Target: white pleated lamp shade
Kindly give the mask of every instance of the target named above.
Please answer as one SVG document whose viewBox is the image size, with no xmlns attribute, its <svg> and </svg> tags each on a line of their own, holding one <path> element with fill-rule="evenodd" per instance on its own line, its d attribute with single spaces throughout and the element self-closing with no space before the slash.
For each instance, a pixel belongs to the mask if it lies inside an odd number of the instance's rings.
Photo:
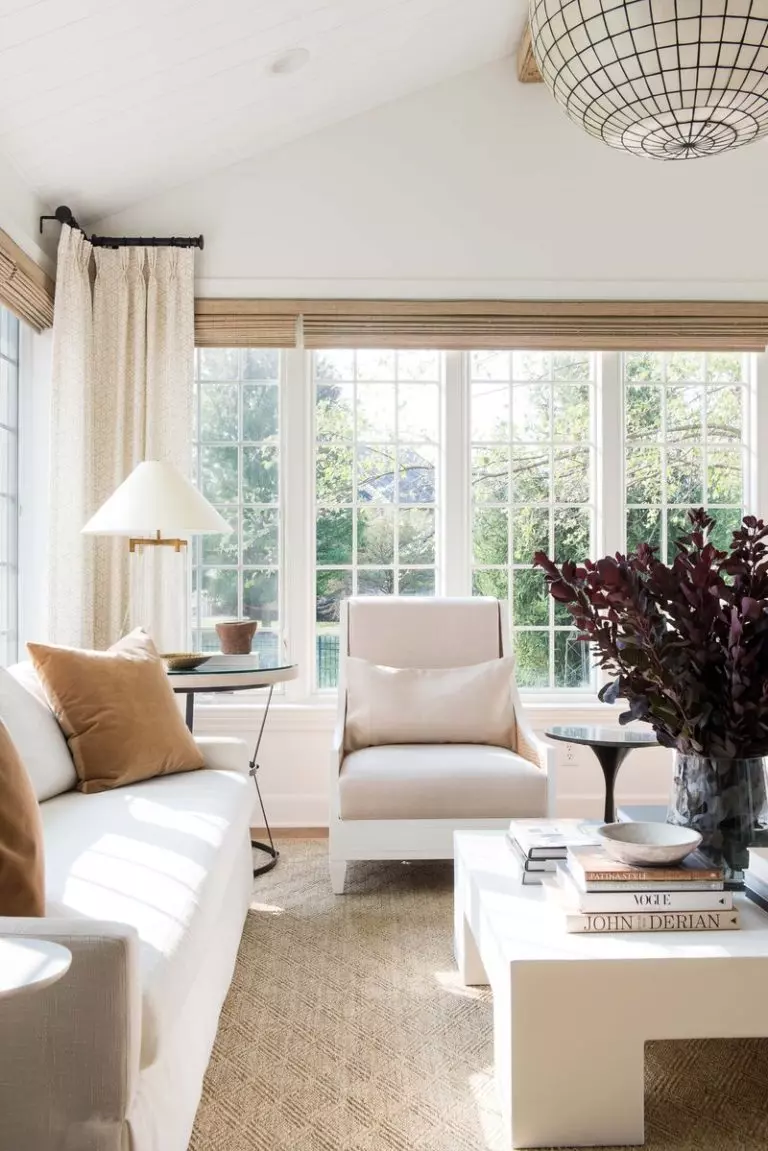
<svg viewBox="0 0 768 1151">
<path fill-rule="evenodd" d="M 229 533 L 232 529 L 219 513 L 188 479 L 173 464 L 157 461 L 145 461 L 139 464 L 86 524 L 81 531 L 88 534 L 167 538 L 213 533 Z"/>
</svg>

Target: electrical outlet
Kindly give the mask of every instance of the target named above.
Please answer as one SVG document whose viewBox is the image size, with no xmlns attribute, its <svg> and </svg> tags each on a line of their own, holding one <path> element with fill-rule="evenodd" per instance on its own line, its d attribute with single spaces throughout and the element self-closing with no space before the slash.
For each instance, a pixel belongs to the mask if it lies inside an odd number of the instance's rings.
<svg viewBox="0 0 768 1151">
<path fill-rule="evenodd" d="M 565 758 L 569 763 L 573 763 L 575 760 L 575 754 L 573 745 L 569 743 L 566 744 Z"/>
</svg>

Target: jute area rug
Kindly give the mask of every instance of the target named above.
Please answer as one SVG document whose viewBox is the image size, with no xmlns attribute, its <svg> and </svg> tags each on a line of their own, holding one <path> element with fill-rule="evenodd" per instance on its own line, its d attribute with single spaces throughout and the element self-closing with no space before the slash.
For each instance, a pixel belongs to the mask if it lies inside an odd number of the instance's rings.
<svg viewBox="0 0 768 1151">
<path fill-rule="evenodd" d="M 488 990 L 463 988 L 457 977 L 452 954 L 452 866 L 448 864 L 356 864 L 348 868 L 348 894 L 337 898 L 330 892 L 326 842 L 283 840 L 278 868 L 257 880 L 231 989 L 225 1004 L 189 1151 L 500 1151 L 503 1145 L 493 1077 L 491 999 Z M 655 1043 L 646 1048 L 646 1148 L 656 1151 L 764 1151 L 768 1145 L 768 1040 Z M 578 1059 L 577 1036 L 563 1036 L 553 1042 L 572 1042 Z"/>
</svg>

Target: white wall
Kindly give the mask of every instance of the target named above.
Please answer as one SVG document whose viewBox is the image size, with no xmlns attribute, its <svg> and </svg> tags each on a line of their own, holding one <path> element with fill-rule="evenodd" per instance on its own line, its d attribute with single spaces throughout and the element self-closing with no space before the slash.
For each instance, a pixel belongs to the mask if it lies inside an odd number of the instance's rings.
<svg viewBox="0 0 768 1151">
<path fill-rule="evenodd" d="M 48 272 L 52 272 L 53 266 L 51 258 L 58 235 L 58 227 L 54 227 L 45 237 L 39 234 L 39 217 L 52 211 L 25 182 L 21 176 L 4 157 L 0 156 L 0 226 L 25 252 Z"/>
<path fill-rule="evenodd" d="M 96 225 L 103 233 L 205 234 L 205 250 L 198 259 L 200 290 L 212 295 L 381 295 L 581 297 L 759 298 L 768 295 L 768 234 L 764 226 L 768 149 L 766 142 L 712 159 L 664 164 L 619 153 L 586 136 L 560 112 L 543 86 L 518 84 L 512 60 L 505 60 L 324 130 L 283 148 L 142 203 Z"/>
</svg>

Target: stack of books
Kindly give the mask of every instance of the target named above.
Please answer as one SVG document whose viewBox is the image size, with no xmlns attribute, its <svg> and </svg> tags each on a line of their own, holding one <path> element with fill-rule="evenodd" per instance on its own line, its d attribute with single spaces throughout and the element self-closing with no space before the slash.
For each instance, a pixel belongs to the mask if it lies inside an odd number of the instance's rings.
<svg viewBox="0 0 768 1151">
<path fill-rule="evenodd" d="M 747 896 L 764 909 L 768 911 L 768 848 L 749 848 L 749 866 L 744 875 L 745 889 Z"/>
<path fill-rule="evenodd" d="M 508 844 L 520 866 L 522 883 L 526 885 L 542 883 L 546 875 L 554 874 L 558 861 L 565 860 L 568 846 L 598 844 L 594 829 L 598 823 L 577 819 L 538 819 L 513 819 L 506 834 Z"/>
<path fill-rule="evenodd" d="M 564 859 L 556 863 L 556 873 L 546 883 L 546 896 L 562 915 L 566 932 L 593 933 L 722 930 L 733 930 L 739 927 L 739 911 L 734 909 L 732 892 L 724 890 L 723 870 L 710 867 L 694 853 L 676 867 L 632 867 L 614 860 L 599 846 L 569 846 Z"/>
</svg>

